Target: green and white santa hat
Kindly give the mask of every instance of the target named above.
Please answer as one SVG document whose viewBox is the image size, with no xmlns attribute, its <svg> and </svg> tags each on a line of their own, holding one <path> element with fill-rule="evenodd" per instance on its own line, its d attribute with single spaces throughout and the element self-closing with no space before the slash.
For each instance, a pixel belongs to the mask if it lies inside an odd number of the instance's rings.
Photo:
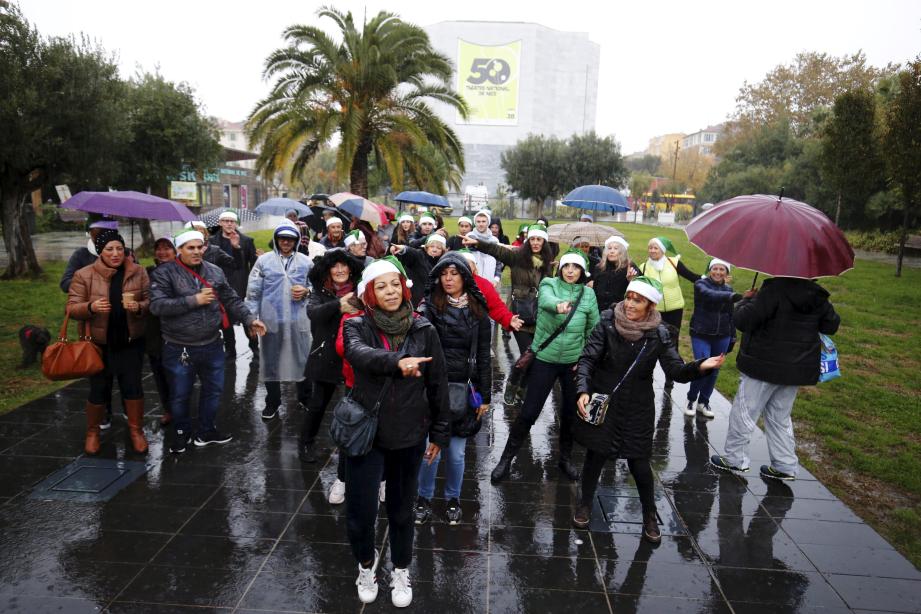
<svg viewBox="0 0 921 614">
<path fill-rule="evenodd" d="M 646 298 L 654 304 L 658 304 L 663 299 L 663 286 L 658 280 L 644 276 L 640 276 L 635 278 L 627 285 L 626 293 L 633 292 Z"/>
<path fill-rule="evenodd" d="M 625 251 L 629 249 L 629 243 L 622 237 L 616 235 L 612 235 L 605 240 L 605 247 L 608 248 L 613 244 L 617 244 L 622 245 Z"/>
<path fill-rule="evenodd" d="M 472 251 L 467 248 L 462 248 L 454 252 L 461 256 L 471 263 L 476 264 L 476 258 Z"/>
<path fill-rule="evenodd" d="M 581 267 L 587 277 L 591 277 L 588 268 L 588 261 L 582 250 L 571 248 L 566 252 L 564 253 L 559 262 L 560 271 L 567 264 L 575 264 L 580 267 Z"/>
<path fill-rule="evenodd" d="M 355 229 L 347 234 L 344 240 L 345 247 L 348 248 L 353 244 L 363 242 L 367 242 L 363 234 L 360 229 Z"/>
<path fill-rule="evenodd" d="M 330 226 L 338 224 L 338 225 L 343 226 L 343 220 L 339 217 L 334 215 L 326 220 L 326 227 L 329 228 Z"/>
<path fill-rule="evenodd" d="M 461 216 L 458 220 L 458 224 L 465 223 L 470 224 L 468 225 L 473 226 L 473 221 L 470 217 L 466 216 Z"/>
<path fill-rule="evenodd" d="M 546 227 L 541 224 L 534 224 L 528 227 L 527 238 L 538 237 L 543 239 L 546 241 L 549 237 Z"/>
<path fill-rule="evenodd" d="M 358 285 L 357 292 L 358 296 L 362 296 L 367 288 L 368 284 L 373 282 L 378 277 L 390 273 L 398 273 L 405 281 L 406 286 L 411 288 L 413 284 L 411 280 L 407 277 L 405 270 L 401 262 L 391 254 L 382 258 L 375 260 L 363 270 L 361 280 Z"/>
<path fill-rule="evenodd" d="M 431 243 L 436 242 L 440 243 L 446 247 L 447 242 L 445 238 L 440 233 L 434 232 L 426 237 L 424 244 L 427 245 Z"/>
<path fill-rule="evenodd" d="M 234 212 L 229 210 L 224 210 L 219 216 L 218 220 L 231 220 L 238 223 L 239 219 L 238 215 Z"/>
<path fill-rule="evenodd" d="M 419 224 L 429 223 L 433 225 L 433 226 L 437 226 L 437 221 L 433 215 L 427 212 L 421 215 L 419 220 Z"/>
<path fill-rule="evenodd" d="M 672 242 L 668 238 L 659 236 L 661 237 L 655 237 L 650 240 L 650 243 L 655 243 L 662 251 L 665 255 L 674 257 L 678 256 L 678 252 Z"/>
<path fill-rule="evenodd" d="M 412 215 L 408 213 L 403 213 L 398 219 L 398 223 L 401 223 L 405 221 L 415 223 L 415 221 Z"/>
<path fill-rule="evenodd" d="M 204 236 L 200 231 L 192 229 L 185 229 L 174 237 L 174 244 L 177 249 L 186 243 L 192 240 L 198 240 L 204 242 Z"/>
<path fill-rule="evenodd" d="M 730 263 L 729 263 L 724 260 L 715 257 L 710 260 L 707 269 L 708 273 L 714 266 L 720 265 L 726 268 L 727 273 L 731 271 L 731 267 Z"/>
<path fill-rule="evenodd" d="M 525 234 L 528 232 L 529 228 L 529 224 L 525 223 L 519 225 L 517 233 L 518 235 Z"/>
</svg>

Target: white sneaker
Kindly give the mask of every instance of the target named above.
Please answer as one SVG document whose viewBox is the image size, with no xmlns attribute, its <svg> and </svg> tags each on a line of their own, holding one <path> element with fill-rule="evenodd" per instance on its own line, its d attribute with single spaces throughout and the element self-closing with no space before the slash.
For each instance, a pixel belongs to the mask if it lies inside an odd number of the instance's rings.
<svg viewBox="0 0 921 614">
<path fill-rule="evenodd" d="M 386 483 L 385 481 L 380 483 L 379 492 L 379 499 L 380 503 L 385 503 L 386 501 Z"/>
<path fill-rule="evenodd" d="M 401 608 L 409 606 L 412 601 L 412 590 L 408 572 L 408 569 L 403 569 L 395 568 L 392 574 L 392 580 L 390 585 L 392 589 L 391 594 L 392 602 L 395 607 Z"/>
<path fill-rule="evenodd" d="M 368 604 L 374 602 L 378 594 L 378 586 L 376 578 L 376 570 L 378 565 L 379 559 L 377 551 L 375 552 L 374 562 L 371 568 L 367 569 L 358 564 L 359 572 L 356 584 L 359 598 L 362 603 Z"/>
<path fill-rule="evenodd" d="M 686 407 L 683 411 L 684 415 L 688 417 L 693 417 L 695 414 L 694 402 L 689 400 Z"/>
<path fill-rule="evenodd" d="M 708 404 L 701 403 L 697 403 L 696 410 L 697 413 L 706 418 L 711 419 L 715 417 L 715 413 L 710 409 Z"/>
<path fill-rule="evenodd" d="M 337 478 L 330 488 L 328 495 L 328 502 L 333 505 L 337 505 L 342 504 L 345 500 L 346 484 L 338 479 Z"/>
</svg>

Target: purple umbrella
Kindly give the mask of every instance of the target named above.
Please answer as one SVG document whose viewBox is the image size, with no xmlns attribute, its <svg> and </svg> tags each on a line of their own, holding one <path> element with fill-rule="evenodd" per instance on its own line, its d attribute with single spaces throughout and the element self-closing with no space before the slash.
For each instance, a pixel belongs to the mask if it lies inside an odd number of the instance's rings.
<svg viewBox="0 0 921 614">
<path fill-rule="evenodd" d="M 188 222 L 198 218 L 186 207 L 178 203 L 159 197 L 134 191 L 124 191 L 102 192 L 83 191 L 75 195 L 63 203 L 61 207 L 111 216 L 130 218 L 154 220 L 167 220 Z"/>
</svg>

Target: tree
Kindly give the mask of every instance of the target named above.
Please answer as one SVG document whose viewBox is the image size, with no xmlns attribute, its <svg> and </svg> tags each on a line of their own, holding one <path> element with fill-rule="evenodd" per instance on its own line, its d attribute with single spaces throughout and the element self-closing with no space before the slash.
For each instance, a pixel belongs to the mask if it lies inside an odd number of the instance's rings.
<svg viewBox="0 0 921 614">
<path fill-rule="evenodd" d="M 661 162 L 661 158 L 654 154 L 647 154 L 643 155 L 633 155 L 626 157 L 624 162 L 627 169 L 635 173 L 642 172 L 651 175 L 657 172 Z"/>
<path fill-rule="evenodd" d="M 0 6 L 0 119 L 0 206 L 2 210 L 3 234 L 9 261 L 4 277 L 36 276 L 40 271 L 24 216 L 28 193 L 52 183 L 69 183 L 74 191 L 87 187 L 104 188 L 119 175 L 119 157 L 126 134 L 123 107 L 126 87 L 118 78 L 116 63 L 102 49 L 84 40 L 54 38 L 46 40 L 26 21 L 16 5 Z"/>
<path fill-rule="evenodd" d="M 645 202 L 645 195 L 652 184 L 653 178 L 651 174 L 644 172 L 633 172 L 630 178 L 629 188 L 635 207 L 639 201 Z"/>
<path fill-rule="evenodd" d="M 699 149 L 692 147 L 685 149 L 679 150 L 677 158 L 669 161 L 662 161 L 659 168 L 659 176 L 670 176 L 674 173 L 674 182 L 680 185 L 683 190 L 697 194 L 702 188 L 707 179 L 710 169 L 715 165 L 715 157 L 701 153 Z"/>
<path fill-rule="evenodd" d="M 572 189 L 581 185 L 598 184 L 618 188 L 623 187 L 626 183 L 628 175 L 620 150 L 620 146 L 613 137 L 600 138 L 593 131 L 582 135 L 573 135 L 567 143 L 569 168 L 565 183 L 564 189 Z"/>
<path fill-rule="evenodd" d="M 219 131 L 214 121 L 204 116 L 191 87 L 184 83 L 175 84 L 166 80 L 159 74 L 144 73 L 137 76 L 128 83 L 127 110 L 129 139 L 122 156 L 122 173 L 118 185 L 121 189 L 133 189 L 166 197 L 169 177 L 178 175 L 186 165 L 201 170 L 214 167 L 221 161 L 222 149 L 218 141 Z M 140 225 L 144 248 L 152 251 L 154 240 L 148 220 L 141 220 Z"/>
<path fill-rule="evenodd" d="M 898 75 L 899 88 L 886 112 L 886 127 L 884 135 L 884 154 L 891 180 L 898 186 L 903 198 L 903 215 L 896 271 L 896 277 L 900 276 L 908 230 L 917 218 L 921 202 L 921 54 Z"/>
<path fill-rule="evenodd" d="M 856 89 L 840 94 L 835 100 L 832 115 L 826 124 L 822 142 L 821 162 L 823 175 L 836 192 L 835 224 L 839 224 L 843 201 L 846 209 L 846 216 L 852 221 L 864 218 L 864 209 L 869 198 L 882 187 L 884 172 L 876 126 L 876 114 L 875 95 L 868 90 Z"/>
<path fill-rule="evenodd" d="M 847 91 L 858 89 L 871 90 L 882 77 L 895 72 L 896 67 L 890 64 L 880 69 L 867 65 L 865 53 L 861 52 L 849 56 L 835 57 L 824 53 L 804 52 L 796 55 L 791 64 L 779 65 L 769 72 L 762 81 L 754 84 L 745 82 L 736 99 L 737 104 L 729 132 L 744 131 L 781 120 L 788 120 L 796 136 L 803 136 L 809 128 L 812 115 L 817 108 L 832 106 L 836 97 Z"/>
<path fill-rule="evenodd" d="M 503 152 L 501 158 L 501 165 L 506 174 L 507 183 L 520 197 L 534 200 L 537 204 L 537 216 L 542 215 L 544 202 L 548 199 L 559 195 L 568 183 L 568 148 L 564 142 L 554 137 L 545 137 L 541 135 L 530 135 L 525 139 L 520 141 L 513 147 Z"/>
<path fill-rule="evenodd" d="M 266 60 L 265 78 L 277 78 L 270 94 L 258 103 L 248 119 L 247 131 L 251 142 L 262 147 L 256 169 L 267 175 L 284 169 L 292 158 L 291 172 L 297 176 L 324 145 L 338 133 L 337 169 L 340 176 L 349 176 L 352 193 L 368 196 L 368 170 L 372 157 L 380 167 L 385 168 L 394 189 L 401 189 L 406 171 L 421 177 L 432 173 L 421 147 L 427 142 L 442 152 L 447 164 L 462 173 L 464 167 L 463 148 L 455 132 L 431 109 L 430 101 L 446 104 L 466 119 L 469 110 L 463 98 L 450 85 L 453 73 L 450 59 L 434 50 L 424 30 L 387 12 L 378 13 L 358 29 L 351 14 L 327 7 L 318 11 L 318 17 L 333 20 L 342 40 L 338 42 L 320 28 L 308 25 L 289 26 L 283 34 L 288 46 L 272 52 Z"/>
</svg>

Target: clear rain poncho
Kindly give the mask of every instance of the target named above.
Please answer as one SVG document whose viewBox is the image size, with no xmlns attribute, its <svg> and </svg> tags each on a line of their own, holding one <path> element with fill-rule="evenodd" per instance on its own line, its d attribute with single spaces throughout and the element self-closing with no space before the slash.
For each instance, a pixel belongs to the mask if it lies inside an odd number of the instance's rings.
<svg viewBox="0 0 921 614">
<path fill-rule="evenodd" d="M 291 256 L 283 258 L 276 245 L 272 252 L 265 253 L 258 258 L 249 276 L 245 303 L 248 309 L 265 324 L 267 331 L 260 341 L 260 381 L 276 381 L 289 382 L 302 380 L 311 344 L 310 324 L 306 310 L 306 297 L 299 301 L 292 300 L 292 286 L 299 285 L 309 288 L 308 274 L 313 264 L 307 256 L 295 251 Z"/>
</svg>

